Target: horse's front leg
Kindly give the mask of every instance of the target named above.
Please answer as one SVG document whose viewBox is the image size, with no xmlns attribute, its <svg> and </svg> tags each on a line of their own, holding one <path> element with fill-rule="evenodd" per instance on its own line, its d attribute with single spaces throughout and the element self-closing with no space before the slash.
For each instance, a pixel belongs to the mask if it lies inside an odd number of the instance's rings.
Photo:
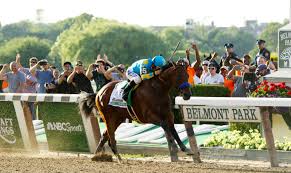
<svg viewBox="0 0 291 173">
<path fill-rule="evenodd" d="M 166 138 L 168 143 L 168 146 L 170 154 L 171 162 L 176 162 L 178 161 L 178 157 L 177 152 L 178 154 L 178 148 L 172 135 L 169 129 L 169 128 L 168 124 L 164 121 L 162 123 L 161 121 L 161 126 L 163 129 L 165 133 Z"/>
<path fill-rule="evenodd" d="M 187 148 L 181 140 L 174 126 L 175 125 L 171 126 L 170 127 L 170 131 L 174 138 L 177 142 L 181 150 L 182 151 L 187 153 L 187 155 L 192 155 L 194 154 L 191 150 Z"/>
<path fill-rule="evenodd" d="M 174 123 L 169 122 L 170 130 L 171 133 L 177 142 L 179 146 L 183 152 L 187 153 L 187 155 L 191 155 L 194 161 L 198 163 L 201 163 L 202 162 L 200 158 L 200 154 L 198 150 L 196 151 L 192 151 L 192 150 L 187 148 L 181 140 L 174 126 Z M 191 129 L 186 129 L 187 133 L 189 133 L 189 130 Z M 194 131 L 193 134 L 194 136 Z"/>
</svg>

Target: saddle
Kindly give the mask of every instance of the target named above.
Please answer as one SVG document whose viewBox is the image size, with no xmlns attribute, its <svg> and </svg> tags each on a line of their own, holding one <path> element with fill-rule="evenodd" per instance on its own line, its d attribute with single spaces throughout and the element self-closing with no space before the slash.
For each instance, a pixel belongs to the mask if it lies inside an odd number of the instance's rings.
<svg viewBox="0 0 291 173">
<path fill-rule="evenodd" d="M 128 99 L 126 103 L 122 98 L 123 93 L 124 89 L 128 84 L 128 81 L 122 81 L 118 83 L 117 83 L 114 88 L 111 94 L 110 98 L 109 105 L 117 107 L 125 108 L 128 106 L 126 105 L 132 106 L 132 99 L 133 93 L 136 89 L 139 86 L 137 85 L 132 89 L 129 92 Z"/>
</svg>

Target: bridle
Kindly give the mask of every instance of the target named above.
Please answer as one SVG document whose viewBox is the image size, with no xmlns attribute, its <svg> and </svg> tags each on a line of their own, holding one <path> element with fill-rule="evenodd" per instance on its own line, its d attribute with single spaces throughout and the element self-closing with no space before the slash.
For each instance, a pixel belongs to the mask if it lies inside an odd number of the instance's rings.
<svg viewBox="0 0 291 173">
<path fill-rule="evenodd" d="M 177 87 L 179 88 L 177 89 L 182 90 L 186 88 L 189 88 L 190 86 L 190 85 L 187 80 L 186 82 L 184 82 Z M 182 61 L 184 60 L 179 60 L 178 63 L 178 65 L 174 65 L 174 66 L 170 68 L 175 68 L 172 70 L 176 70 L 178 66 L 186 67 L 184 66 L 186 66 L 186 62 Z M 160 74 L 158 77 L 158 78 L 163 84 L 167 84 L 167 81 L 162 78 Z M 181 75 L 183 74 L 179 73 L 178 74 L 176 81 L 181 81 L 179 80 L 183 77 Z"/>
</svg>

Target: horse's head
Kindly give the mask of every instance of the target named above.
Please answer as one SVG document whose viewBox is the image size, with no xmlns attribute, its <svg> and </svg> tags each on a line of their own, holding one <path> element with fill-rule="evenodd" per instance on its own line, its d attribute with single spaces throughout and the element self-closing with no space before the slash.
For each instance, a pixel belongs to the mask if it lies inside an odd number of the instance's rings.
<svg viewBox="0 0 291 173">
<path fill-rule="evenodd" d="M 175 63 L 176 62 L 171 62 L 170 65 L 172 67 L 169 67 L 162 72 L 161 76 L 162 80 L 166 81 L 171 83 L 171 85 L 180 90 L 181 94 L 183 95 L 183 99 L 185 100 L 189 100 L 191 96 L 190 85 L 188 82 L 188 77 L 187 68 L 189 64 L 186 60 L 182 59 L 180 59 Z"/>
</svg>

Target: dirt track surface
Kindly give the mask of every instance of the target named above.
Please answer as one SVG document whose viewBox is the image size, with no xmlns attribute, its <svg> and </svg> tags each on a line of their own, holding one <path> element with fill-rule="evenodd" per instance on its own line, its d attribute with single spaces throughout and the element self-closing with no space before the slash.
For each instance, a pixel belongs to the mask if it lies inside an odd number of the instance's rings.
<svg viewBox="0 0 291 173">
<path fill-rule="evenodd" d="M 124 159 L 122 164 L 117 163 L 115 159 L 113 162 L 94 162 L 90 159 L 93 155 L 83 155 L 79 156 L 76 154 L 67 154 L 47 153 L 37 153 L 32 154 L 28 153 L 14 153 L 0 152 L 0 172 L 38 172 L 58 172 L 56 173 L 65 172 L 95 172 L 118 173 L 132 173 L 130 172 L 139 173 L 160 173 L 167 172 L 184 173 L 188 172 L 215 173 L 220 173 L 229 172 L 233 173 L 260 172 L 291 172 L 291 165 L 281 164 L 279 168 L 270 168 L 268 162 L 248 161 L 226 161 L 204 160 L 204 163 L 200 164 L 195 164 L 188 159 L 181 159 L 182 161 L 175 163 L 170 163 L 168 157 L 150 157 L 130 159 Z"/>
</svg>

